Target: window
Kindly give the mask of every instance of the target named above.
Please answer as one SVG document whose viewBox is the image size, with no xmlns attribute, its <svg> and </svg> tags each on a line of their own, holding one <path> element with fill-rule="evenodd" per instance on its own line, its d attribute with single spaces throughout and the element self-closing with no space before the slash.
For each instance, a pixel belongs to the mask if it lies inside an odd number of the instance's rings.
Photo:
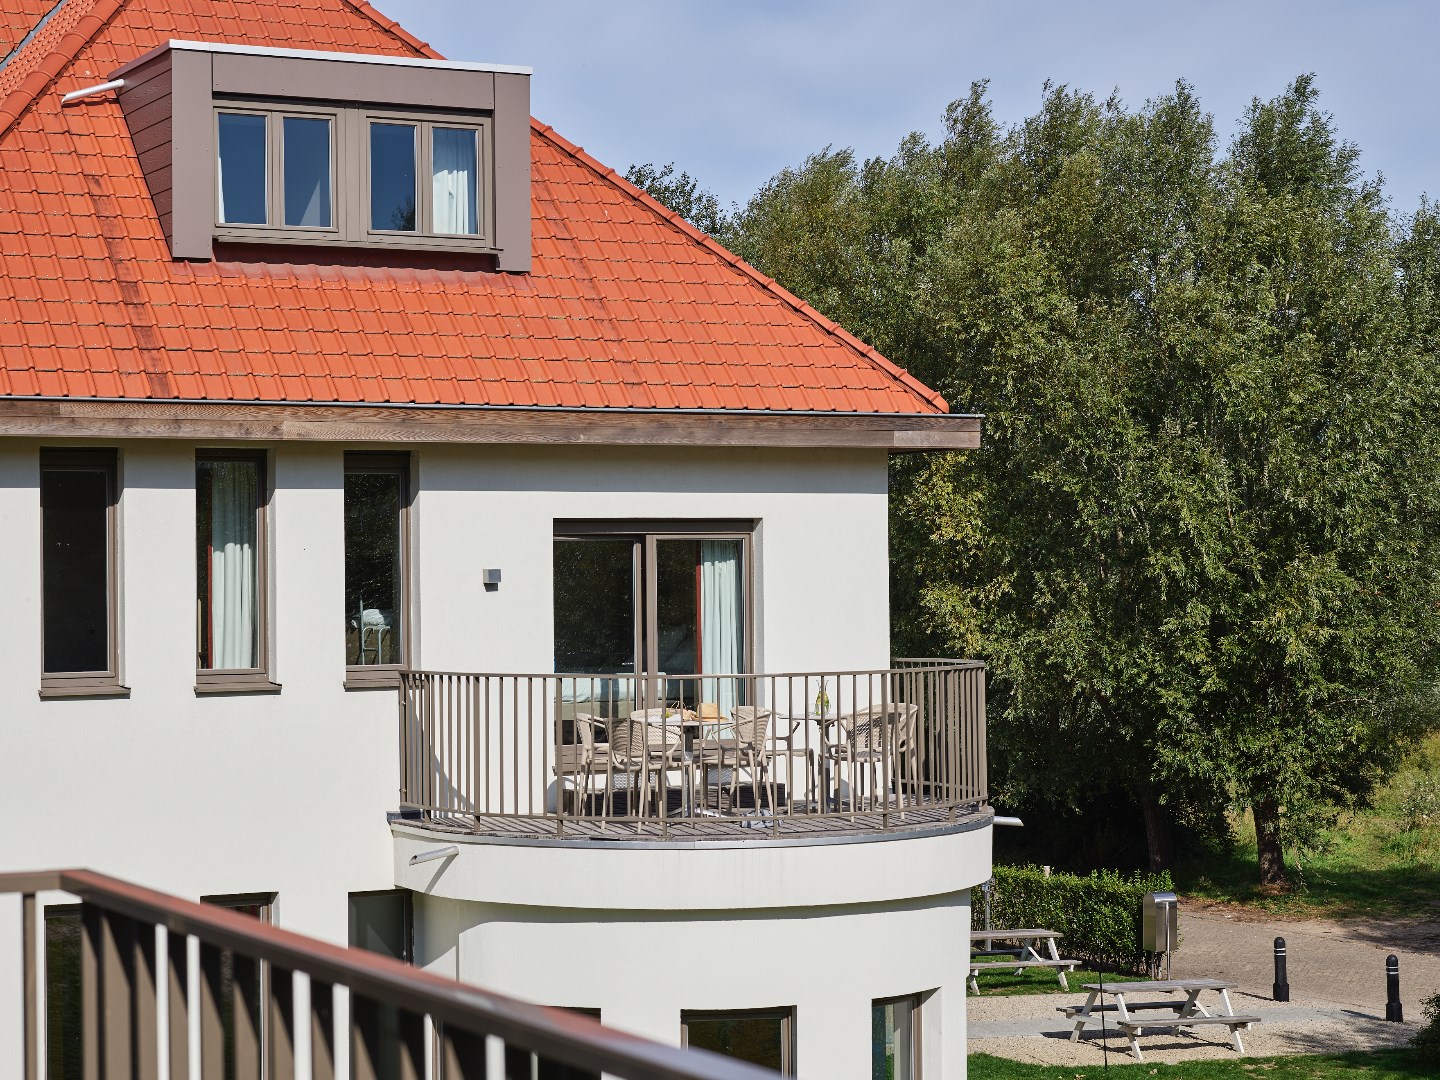
<svg viewBox="0 0 1440 1080">
<path fill-rule="evenodd" d="M 353 893 L 349 895 L 349 946 L 380 954 L 408 963 L 413 963 L 413 923 L 411 894 L 409 890 L 397 889 L 371 892 Z"/>
<path fill-rule="evenodd" d="M 81 973 L 82 935 L 81 908 L 77 905 L 47 906 L 44 913 L 45 951 L 45 1037 L 46 1073 L 48 1080 L 81 1080 L 83 1073 L 82 1008 Z"/>
<path fill-rule="evenodd" d="M 369 228 L 372 233 L 422 233 L 434 236 L 477 236 L 481 233 L 479 180 L 483 140 L 483 128 L 385 117 L 368 119 L 369 188 L 370 192 Z M 428 175 L 424 183 L 418 182 L 418 162 L 426 163 Z"/>
<path fill-rule="evenodd" d="M 398 669 L 407 663 L 408 593 L 407 522 L 409 463 L 405 455 L 355 454 L 346 456 L 344 487 L 345 581 L 345 613 L 348 685 L 395 685 Z"/>
<path fill-rule="evenodd" d="M 728 715 L 743 687 L 734 680 L 683 679 L 676 676 L 739 674 L 750 670 L 750 522 L 634 522 L 630 523 L 557 521 L 554 546 L 554 614 L 555 670 L 565 674 L 666 674 L 664 695 L 667 700 L 713 701 Z M 623 715 L 629 704 L 617 700 L 610 711 L 597 702 L 594 711 L 607 715 Z"/>
<path fill-rule="evenodd" d="M 795 1076 L 794 1045 L 794 1010 L 790 1008 L 704 1012 L 682 1011 L 682 1045 L 703 1049 L 771 1069 L 787 1076 Z"/>
<path fill-rule="evenodd" d="M 227 691 L 275 688 L 268 678 L 266 518 L 267 493 L 264 453 L 237 452 L 201 452 L 196 463 L 197 659 L 197 688 L 203 691 Z"/>
<path fill-rule="evenodd" d="M 601 1074 L 547 1059 L 520 1047 L 507 1045 L 504 1052 L 505 1066 L 505 1076 L 517 1080 L 601 1080 Z M 601 1010 L 581 1007 L 563 1007 L 565 1011 L 589 1017 L 598 1022 L 601 1018 Z"/>
<path fill-rule="evenodd" d="M 201 978 L 209 982 L 218 1002 L 224 1042 L 223 1056 L 225 1080 L 259 1074 L 261 1063 L 269 1058 L 268 1018 L 270 1014 L 269 972 L 257 959 L 237 954 L 230 950 L 202 944 L 200 956 Z M 272 922 L 276 893 L 204 896 L 201 902 L 222 907 L 267 923 Z M 250 1052 L 259 1052 L 256 1061 L 248 1060 Z M 243 1030 L 251 1037 L 238 1038 Z"/>
<path fill-rule="evenodd" d="M 333 208 L 336 113 L 332 112 L 292 112 L 220 109 L 216 112 L 217 138 L 217 189 L 216 222 L 223 226 L 254 226 L 292 230 L 333 230 L 335 222 Z"/>
<path fill-rule="evenodd" d="M 461 114 L 374 113 L 358 108 L 327 108 L 319 106 L 267 107 L 264 103 L 226 102 L 216 106 L 216 231 L 224 239 L 260 242 L 279 240 L 341 240 L 350 243 L 434 247 L 484 248 L 493 237 L 489 192 L 485 182 L 491 126 L 489 117 Z"/>
<path fill-rule="evenodd" d="M 871 1074 L 872 1080 L 919 1080 L 919 1035 L 920 999 L 918 994 L 904 997 L 878 1000 L 872 1004 L 872 1035 Z"/>
<path fill-rule="evenodd" d="M 119 692 L 116 635 L 117 606 L 115 533 L 117 470 L 114 450 L 46 450 L 41 453 L 40 493 L 42 517 L 42 603 L 43 607 L 42 696 L 55 696 Z"/>
</svg>

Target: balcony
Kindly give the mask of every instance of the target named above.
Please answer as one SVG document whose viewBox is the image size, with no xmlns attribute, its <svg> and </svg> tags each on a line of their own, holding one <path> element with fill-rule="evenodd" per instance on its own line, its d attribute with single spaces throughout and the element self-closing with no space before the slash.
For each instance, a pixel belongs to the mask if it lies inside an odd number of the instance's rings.
<svg viewBox="0 0 1440 1080">
<path fill-rule="evenodd" d="M 976 661 L 904 659 L 885 669 L 773 674 L 709 675 L 404 673 L 400 693 L 400 812 L 430 831 L 526 840 L 691 841 L 799 841 L 944 829 L 981 813 L 987 798 L 984 665 Z"/>
</svg>

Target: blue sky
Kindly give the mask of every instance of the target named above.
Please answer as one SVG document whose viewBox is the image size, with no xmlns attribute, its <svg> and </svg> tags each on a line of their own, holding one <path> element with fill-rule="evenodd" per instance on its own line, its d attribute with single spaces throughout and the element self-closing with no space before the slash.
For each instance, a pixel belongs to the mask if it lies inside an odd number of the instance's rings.
<svg viewBox="0 0 1440 1080">
<path fill-rule="evenodd" d="M 1423 192 L 1440 195 L 1440 121 L 1435 50 L 1440 38 L 1440 4 L 1425 0 L 1262 0 L 1182 3 L 1171 0 L 1029 0 L 986 4 L 929 0 L 730 0 L 627 0 L 605 4 L 576 0 L 376 0 L 381 9 L 450 58 L 532 66 L 532 112 L 617 170 L 636 162 L 677 163 L 727 203 L 744 200 L 774 173 L 826 145 L 854 148 L 861 156 L 888 155 L 909 130 L 938 134 L 944 108 L 976 79 L 987 77 L 997 117 L 1013 122 L 1035 111 L 1046 78 L 1106 97 L 1113 88 L 1132 106 L 1169 90 L 1178 77 L 1191 81 L 1226 139 L 1252 97 L 1272 97 L 1300 72 L 1316 72 L 1322 107 L 1333 114 L 1341 136 L 1360 144 L 1364 169 L 1382 173 L 1395 208 L 1410 210 Z"/>
</svg>

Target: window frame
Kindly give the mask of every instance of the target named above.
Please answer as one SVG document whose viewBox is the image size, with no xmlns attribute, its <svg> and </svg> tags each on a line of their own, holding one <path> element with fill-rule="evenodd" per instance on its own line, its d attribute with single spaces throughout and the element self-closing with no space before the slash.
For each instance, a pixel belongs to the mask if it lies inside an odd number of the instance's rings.
<svg viewBox="0 0 1440 1080">
<path fill-rule="evenodd" d="M 688 1048 L 690 1044 L 689 1026 L 692 1022 L 743 1019 L 778 1019 L 782 1021 L 781 1035 L 782 1063 L 780 1075 L 787 1077 L 796 1077 L 796 1008 L 792 1005 L 760 1008 L 712 1010 L 682 1010 L 680 1021 L 682 1047 Z"/>
<path fill-rule="evenodd" d="M 40 502 L 41 541 L 40 622 L 40 698 L 129 696 L 129 688 L 121 685 L 119 555 L 119 506 L 120 492 L 119 451 L 114 448 L 72 448 L 41 448 L 39 458 L 39 485 L 36 492 Z M 46 623 L 45 592 L 44 506 L 43 501 L 44 477 L 47 472 L 98 472 L 106 477 L 106 601 L 107 667 L 103 670 L 75 672 L 45 672 L 44 644 Z"/>
<path fill-rule="evenodd" d="M 431 246 L 435 245 L 489 248 L 493 242 L 493 183 L 486 184 L 491 156 L 490 148 L 493 138 L 493 118 L 463 114 L 448 114 L 431 111 L 378 109 L 356 109 L 361 147 L 360 196 L 355 206 L 363 218 L 363 225 L 358 229 L 369 243 L 406 246 Z M 370 220 L 371 180 L 371 144 L 369 128 L 372 123 L 413 125 L 417 128 L 416 145 L 416 230 L 404 231 L 375 229 Z M 477 141 L 477 234 L 442 233 L 433 228 L 433 128 L 443 127 L 475 130 Z"/>
<path fill-rule="evenodd" d="M 413 494 L 411 454 L 402 452 L 347 451 L 344 456 L 342 476 L 342 576 L 344 572 L 343 507 L 344 477 L 354 473 L 385 473 L 397 475 L 400 479 L 399 520 L 399 578 L 400 592 L 398 609 L 402 617 L 402 629 L 400 635 L 401 662 L 397 664 L 356 665 L 349 662 L 347 652 L 344 689 L 398 688 L 400 672 L 408 669 L 413 661 L 413 648 L 415 636 L 412 614 L 413 601 L 411 547 L 411 511 Z"/>
<path fill-rule="evenodd" d="M 495 169 L 495 128 L 493 111 L 394 108 L 342 102 L 269 100 L 248 95 L 216 96 L 211 107 L 210 129 L 214 154 L 210 200 L 211 233 L 214 240 L 233 243 L 339 245 L 346 247 L 449 251 L 500 254 L 496 246 Z M 283 225 L 283 119 L 287 116 L 331 119 L 331 227 Z M 267 224 L 230 223 L 219 221 L 219 119 L 221 112 L 266 116 Z M 370 121 L 416 125 L 417 228 L 413 233 L 370 228 L 371 166 L 369 127 Z M 433 226 L 433 131 L 435 127 L 474 130 L 477 138 L 477 233 L 471 234 L 442 233 L 426 226 Z"/>
<path fill-rule="evenodd" d="M 282 688 L 273 680 L 271 658 L 271 626 L 272 608 L 270 592 L 271 579 L 269 529 L 272 490 L 269 452 L 264 450 L 226 449 L 197 449 L 195 453 L 197 515 L 195 523 L 197 534 L 195 547 L 198 555 L 198 472 L 201 461 L 251 461 L 257 465 L 258 484 L 256 513 L 257 615 L 258 624 L 257 655 L 259 666 L 246 669 L 201 668 L 199 664 L 200 613 L 197 609 L 196 669 L 194 690 L 196 694 L 258 692 L 276 692 Z M 200 567 L 197 559 L 195 590 L 198 605 Z"/>
<path fill-rule="evenodd" d="M 212 113 L 212 133 L 216 165 L 212 209 L 214 235 L 219 239 L 244 242 L 262 242 L 287 239 L 305 242 L 343 242 L 347 233 L 343 213 L 346 201 L 342 190 L 339 163 L 345 151 L 346 141 L 343 122 L 345 110 L 337 106 L 301 103 L 270 103 L 217 99 Z M 263 224 L 220 221 L 219 121 L 222 114 L 258 115 L 266 118 L 266 153 L 265 172 L 267 188 L 265 199 L 267 221 Z M 286 117 L 330 120 L 330 171 L 331 227 L 284 225 L 284 121 Z"/>
<path fill-rule="evenodd" d="M 349 948 L 371 951 L 354 941 L 354 903 L 357 898 L 390 897 L 400 897 L 403 909 L 403 933 L 404 937 L 402 962 L 414 966 L 416 962 L 415 957 L 415 942 L 414 895 L 412 890 L 400 888 L 378 890 L 361 890 L 347 893 L 347 944 Z"/>
<path fill-rule="evenodd" d="M 925 993 L 914 993 L 874 999 L 871 1004 L 872 1014 L 874 1009 L 894 1005 L 907 1004 L 910 1009 L 910 1044 L 909 1051 L 911 1066 L 911 1075 L 898 1080 L 923 1080 L 923 1022 Z M 872 1042 L 872 1062 L 874 1049 Z"/>
<path fill-rule="evenodd" d="M 637 543 L 638 559 L 635 571 L 635 635 L 636 677 L 643 678 L 659 674 L 658 626 L 657 545 L 660 541 L 727 540 L 741 540 L 743 565 L 741 577 L 744 630 L 741 671 L 733 674 L 748 674 L 756 672 L 756 572 L 754 552 L 758 520 L 722 519 L 557 519 L 553 520 L 552 545 L 556 541 L 629 540 Z"/>
</svg>

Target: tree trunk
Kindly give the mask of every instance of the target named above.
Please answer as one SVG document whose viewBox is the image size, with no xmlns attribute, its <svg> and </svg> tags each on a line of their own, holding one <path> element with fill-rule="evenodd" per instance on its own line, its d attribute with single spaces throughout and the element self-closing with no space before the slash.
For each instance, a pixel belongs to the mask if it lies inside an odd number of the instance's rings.
<svg viewBox="0 0 1440 1080">
<path fill-rule="evenodd" d="M 1280 832 L 1279 806 L 1275 799 L 1267 797 L 1254 799 L 1252 807 L 1256 830 L 1260 884 L 1262 889 L 1278 890 L 1287 886 Z"/>
<path fill-rule="evenodd" d="M 1171 862 L 1171 843 L 1168 817 L 1156 794 L 1152 791 L 1147 791 L 1141 797 L 1146 837 L 1149 868 L 1153 873 L 1169 868 Z"/>
</svg>

